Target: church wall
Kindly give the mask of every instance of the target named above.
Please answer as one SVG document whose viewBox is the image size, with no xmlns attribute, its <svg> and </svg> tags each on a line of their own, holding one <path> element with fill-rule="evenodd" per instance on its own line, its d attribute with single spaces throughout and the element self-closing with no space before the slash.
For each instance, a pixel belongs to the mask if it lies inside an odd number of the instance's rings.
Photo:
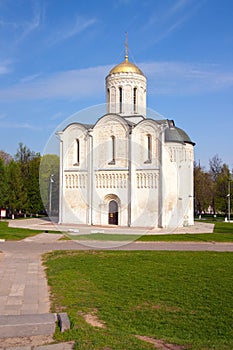
<svg viewBox="0 0 233 350">
<path fill-rule="evenodd" d="M 60 217 L 62 217 L 62 222 L 67 223 L 79 223 L 83 224 L 88 222 L 88 145 L 87 130 L 78 124 L 72 124 L 66 128 L 62 134 L 62 143 L 63 147 L 62 152 L 63 165 L 62 178 L 62 185 L 61 191 L 62 201 Z"/>
<path fill-rule="evenodd" d="M 105 169 L 126 168 L 128 165 L 128 157 L 127 128 L 127 124 L 123 125 L 120 121 L 118 117 L 109 115 L 104 117 L 98 122 L 94 128 L 93 133 L 93 148 L 94 156 L 93 158 L 94 162 L 93 164 L 94 170 Z M 112 136 L 114 136 L 115 148 L 115 164 L 111 163 L 113 159 L 113 143 Z"/>
<path fill-rule="evenodd" d="M 63 133 L 63 145 L 64 165 L 63 163 L 64 169 L 78 169 L 78 170 L 87 168 L 87 131 L 77 124 L 73 124 L 68 127 Z M 79 156 L 80 160 L 78 165 L 77 163 L 77 140 L 79 140 L 79 146 L 80 154 Z"/>
<path fill-rule="evenodd" d="M 157 227 L 158 223 L 159 213 L 159 208 L 158 195 L 159 197 L 158 188 L 159 178 L 158 171 L 153 171 L 137 170 L 132 176 L 132 183 L 133 191 L 132 189 L 131 212 L 131 226 Z"/>
<path fill-rule="evenodd" d="M 88 223 L 88 216 L 87 189 L 80 190 L 72 188 L 71 188 L 64 190 L 64 203 L 63 212 L 64 218 L 63 222 L 65 223 L 86 224 Z"/>
<path fill-rule="evenodd" d="M 145 120 L 133 129 L 132 136 L 132 175 L 131 194 L 132 198 L 131 205 L 131 226 L 157 226 L 159 218 L 159 193 L 160 151 L 159 130 L 156 124 L 153 122 Z"/>
<path fill-rule="evenodd" d="M 93 130 L 93 196 L 93 202 L 92 206 L 93 210 L 93 224 L 99 224 L 104 225 L 108 224 L 108 205 L 111 198 L 116 198 L 119 202 L 119 214 L 118 212 L 119 225 L 127 226 L 128 222 L 128 136 L 128 125 L 120 120 L 120 118 L 113 115 L 109 115 L 100 119 Z M 113 141 L 114 143 L 114 152 L 113 149 Z"/>
<path fill-rule="evenodd" d="M 193 163 L 194 161 L 193 146 L 189 144 L 186 144 L 183 151 L 183 158 L 181 162 L 180 160 L 180 179 L 185 179 L 185 181 L 182 181 L 180 186 L 180 190 L 179 197 L 183 199 L 181 201 L 182 203 L 182 208 L 184 215 L 183 225 L 185 226 L 194 224 L 193 213 L 193 202 L 194 198 L 193 185 Z"/>
<path fill-rule="evenodd" d="M 177 227 L 191 225 L 193 224 L 193 146 L 189 144 L 184 144 L 174 143 L 166 143 L 163 152 L 162 182 L 161 181 L 162 187 L 162 227 Z"/>
</svg>

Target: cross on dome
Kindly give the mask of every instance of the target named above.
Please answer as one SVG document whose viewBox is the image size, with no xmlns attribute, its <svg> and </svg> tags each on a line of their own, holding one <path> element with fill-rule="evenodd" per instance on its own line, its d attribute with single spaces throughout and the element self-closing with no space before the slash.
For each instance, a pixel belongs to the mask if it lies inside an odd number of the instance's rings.
<svg viewBox="0 0 233 350">
<path fill-rule="evenodd" d="M 125 60 L 110 70 L 109 75 L 119 73 L 136 73 L 144 76 L 143 72 L 133 63 L 128 60 L 128 34 L 126 31 L 125 50 Z"/>
</svg>

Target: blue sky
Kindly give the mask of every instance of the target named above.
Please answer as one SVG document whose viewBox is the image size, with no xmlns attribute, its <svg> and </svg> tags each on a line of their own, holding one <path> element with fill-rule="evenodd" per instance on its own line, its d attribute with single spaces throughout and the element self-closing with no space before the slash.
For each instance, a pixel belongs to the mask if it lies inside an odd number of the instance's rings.
<svg viewBox="0 0 233 350">
<path fill-rule="evenodd" d="M 129 36 L 129 59 L 140 67 L 148 79 L 148 107 L 155 110 L 166 118 L 175 120 L 176 125 L 184 129 L 196 143 L 195 152 L 195 159 L 208 168 L 208 160 L 216 154 L 232 168 L 233 162 L 233 0 L 101 0 L 97 1 L 75 0 L 0 0 L 0 149 L 14 155 L 20 141 L 31 149 L 42 153 L 47 140 L 56 127 L 71 115 L 82 109 L 105 102 L 105 77 L 113 66 L 124 59 L 125 31 Z M 87 117 L 82 122 L 91 123 L 98 119 L 99 115 Z"/>
</svg>

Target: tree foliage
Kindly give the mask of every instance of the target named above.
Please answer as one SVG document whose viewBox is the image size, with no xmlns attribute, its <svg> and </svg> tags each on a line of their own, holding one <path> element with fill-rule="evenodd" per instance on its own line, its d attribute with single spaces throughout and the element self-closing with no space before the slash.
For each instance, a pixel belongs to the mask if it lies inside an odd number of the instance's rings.
<svg viewBox="0 0 233 350">
<path fill-rule="evenodd" d="M 40 183 L 41 195 L 44 206 L 48 212 L 50 205 L 53 212 L 53 214 L 58 214 L 59 206 L 59 157 L 54 154 L 48 154 L 43 156 L 41 161 L 40 168 Z"/>
<path fill-rule="evenodd" d="M 0 156 L 0 208 L 3 207 L 5 207 L 5 203 L 7 191 L 6 178 L 6 170 L 4 162 L 4 161 Z"/>
<path fill-rule="evenodd" d="M 8 164 L 12 159 L 12 156 L 11 155 L 7 153 L 2 150 L 0 150 L 0 158 L 3 160 L 4 164 Z"/>
<path fill-rule="evenodd" d="M 224 163 L 216 179 L 216 181 L 214 185 L 215 201 L 215 210 L 227 214 L 228 206 L 228 189 L 230 178 L 230 172 L 228 166 Z"/>
<path fill-rule="evenodd" d="M 21 175 L 21 171 L 19 163 L 18 163 L 13 160 L 8 164 L 8 165 L 6 169 L 7 179 L 7 186 L 6 207 L 13 213 L 24 211 L 26 210 L 27 199 L 27 195 L 24 186 L 23 180 Z"/>
<path fill-rule="evenodd" d="M 194 167 L 194 182 L 195 204 L 195 210 L 200 213 L 209 209 L 211 209 L 213 213 L 221 213 L 226 215 L 228 211 L 229 191 L 229 184 L 231 193 L 231 181 L 230 176 L 231 174 L 228 165 L 224 164 L 220 158 L 216 154 L 209 162 L 209 170 L 207 171 L 199 165 L 195 164 Z"/>
<path fill-rule="evenodd" d="M 59 157 L 55 155 L 50 155 L 41 157 L 39 153 L 34 152 L 21 143 L 20 143 L 14 158 L 2 151 L 0 151 L 0 208 L 6 208 L 9 213 L 15 214 L 19 213 L 32 214 L 42 213 L 46 209 L 48 209 L 49 180 L 51 174 L 54 174 L 52 194 L 53 202 L 52 209 L 58 213 L 59 185 Z M 42 171 L 43 184 L 41 189 L 40 182 L 40 178 L 41 164 L 47 164 L 47 171 Z M 45 200 L 43 204 L 41 193 L 44 194 Z"/>
<path fill-rule="evenodd" d="M 209 173 L 204 171 L 205 170 L 199 166 L 201 165 L 198 165 L 194 164 L 194 185 L 195 201 L 196 211 L 200 213 L 204 211 L 209 207 L 211 203 L 212 193 L 212 184 L 211 177 Z"/>
</svg>

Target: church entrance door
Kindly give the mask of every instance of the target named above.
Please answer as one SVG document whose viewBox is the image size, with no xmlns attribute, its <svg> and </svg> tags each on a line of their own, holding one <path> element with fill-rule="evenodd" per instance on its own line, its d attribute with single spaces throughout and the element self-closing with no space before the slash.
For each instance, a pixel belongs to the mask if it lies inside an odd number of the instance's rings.
<svg viewBox="0 0 233 350">
<path fill-rule="evenodd" d="M 111 200 L 109 203 L 109 224 L 112 225 L 118 225 L 118 204 L 115 200 Z"/>
</svg>

